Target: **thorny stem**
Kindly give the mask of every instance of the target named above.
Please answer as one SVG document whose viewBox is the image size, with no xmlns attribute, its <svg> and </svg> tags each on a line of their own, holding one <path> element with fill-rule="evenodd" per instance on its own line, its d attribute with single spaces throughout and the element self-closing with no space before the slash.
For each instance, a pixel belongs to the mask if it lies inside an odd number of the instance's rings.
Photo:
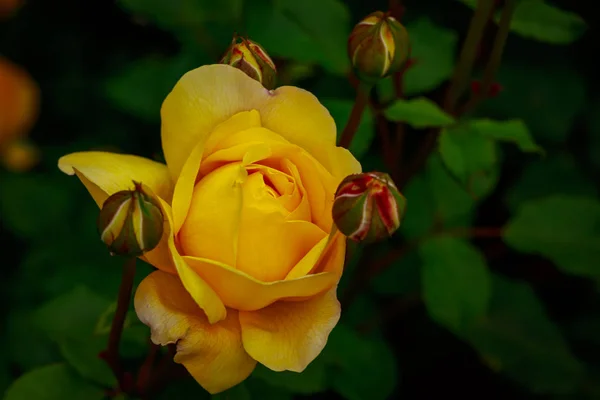
<svg viewBox="0 0 600 400">
<path fill-rule="evenodd" d="M 122 277 L 118 296 L 117 307 L 113 319 L 110 332 L 108 346 L 105 355 L 105 359 L 119 383 L 121 389 L 125 391 L 124 385 L 124 376 L 119 357 L 119 346 L 124 324 L 129 306 L 132 291 L 136 265 L 136 257 L 131 257 L 125 261 L 122 272 Z"/>
<path fill-rule="evenodd" d="M 493 83 L 497 72 L 500 66 L 505 45 L 510 29 L 510 23 L 516 7 L 516 0 L 507 0 L 505 4 L 500 18 L 498 31 L 495 38 L 491 54 L 485 69 L 479 93 L 473 94 L 465 106 L 461 109 L 461 114 L 467 113 L 473 110 L 488 94 Z"/>
<path fill-rule="evenodd" d="M 343 131 L 338 145 L 348 149 L 358 128 L 364 110 L 368 102 L 370 91 L 372 86 L 360 83 L 357 88 L 357 94 L 349 119 Z"/>
</svg>

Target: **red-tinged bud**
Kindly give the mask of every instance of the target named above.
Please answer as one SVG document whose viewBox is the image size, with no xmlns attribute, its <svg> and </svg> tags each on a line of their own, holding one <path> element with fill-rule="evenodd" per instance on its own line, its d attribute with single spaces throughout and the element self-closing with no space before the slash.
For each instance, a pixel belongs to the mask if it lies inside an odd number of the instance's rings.
<svg viewBox="0 0 600 400">
<path fill-rule="evenodd" d="M 275 87 L 276 73 L 276 66 L 264 49 L 257 43 L 245 38 L 241 38 L 236 35 L 233 39 L 231 44 L 219 63 L 230 65 L 241 70 L 252 78 L 262 83 L 264 87 L 270 90 Z"/>
<path fill-rule="evenodd" d="M 379 80 L 401 69 L 408 59 L 410 52 L 410 47 L 408 33 L 402 24 L 388 14 L 378 11 L 371 14 L 357 24 L 350 35 L 348 43 L 348 53 L 356 75 L 367 84 L 374 84 Z"/>
<path fill-rule="evenodd" d="M 112 254 L 128 256 L 139 256 L 157 246 L 162 236 L 164 218 L 159 204 L 152 196 L 145 191 L 141 183 L 134 182 L 135 188 L 131 190 L 120 191 L 110 196 L 104 203 L 97 220 L 101 239 L 108 247 Z"/>
<path fill-rule="evenodd" d="M 381 240 L 392 235 L 399 227 L 406 210 L 406 199 L 398 190 L 388 174 L 379 172 L 366 173 L 350 175 L 341 182 L 336 191 L 332 212 L 334 221 L 338 229 L 351 240 L 368 243 Z"/>
</svg>

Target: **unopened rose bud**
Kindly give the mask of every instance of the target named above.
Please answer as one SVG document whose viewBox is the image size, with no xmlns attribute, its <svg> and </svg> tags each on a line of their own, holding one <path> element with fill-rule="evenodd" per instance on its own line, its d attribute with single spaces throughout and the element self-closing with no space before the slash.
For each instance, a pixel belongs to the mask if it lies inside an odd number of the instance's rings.
<svg viewBox="0 0 600 400">
<path fill-rule="evenodd" d="M 276 67 L 274 63 L 263 48 L 257 43 L 247 39 L 234 36 L 232 43 L 219 63 L 227 64 L 239 69 L 252 78 L 262 83 L 264 87 L 270 90 L 275 87 L 276 73 Z"/>
<path fill-rule="evenodd" d="M 163 230 L 163 215 L 159 204 L 143 188 L 141 183 L 134 182 L 135 188 L 131 190 L 120 191 L 110 196 L 104 203 L 99 215 L 97 223 L 102 241 L 107 245 L 112 254 L 128 256 L 139 256 L 157 246 L 162 236 Z"/>
<path fill-rule="evenodd" d="M 380 79 L 400 70 L 410 56 L 410 46 L 407 30 L 393 17 L 380 11 L 371 14 L 357 24 L 351 32 L 348 42 L 348 53 L 356 75 L 366 83 L 373 84 Z"/>
<path fill-rule="evenodd" d="M 406 209 L 406 199 L 398 190 L 387 173 L 376 172 L 350 175 L 343 180 L 338 187 L 335 196 L 332 213 L 337 228 L 350 239 L 359 242 L 374 242 L 390 236 L 398 229 Z"/>
</svg>

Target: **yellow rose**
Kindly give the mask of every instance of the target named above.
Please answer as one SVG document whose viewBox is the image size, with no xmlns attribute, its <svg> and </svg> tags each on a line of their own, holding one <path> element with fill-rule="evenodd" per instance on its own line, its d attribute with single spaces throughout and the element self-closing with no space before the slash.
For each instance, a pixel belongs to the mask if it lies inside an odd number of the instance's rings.
<svg viewBox="0 0 600 400">
<path fill-rule="evenodd" d="M 345 237 L 332 231 L 331 208 L 336 187 L 345 176 L 360 171 L 360 165 L 346 149 L 335 147 L 336 129 L 331 116 L 312 94 L 299 88 L 285 87 L 270 91 L 238 69 L 225 65 L 202 66 L 185 74 L 164 101 L 162 108 L 162 144 L 167 165 L 134 156 L 95 152 L 69 154 L 58 161 L 60 169 L 69 174 L 76 174 L 99 205 L 112 193 L 131 188 L 132 180 L 140 181 L 150 188 L 159 199 L 166 217 L 164 237 L 158 247 L 144 255 L 144 259 L 159 269 L 144 279 L 135 294 L 135 307 L 140 320 L 151 328 L 152 341 L 159 344 L 177 343 L 176 362 L 183 364 L 194 378 L 209 392 L 216 393 L 228 389 L 248 377 L 258 362 L 275 371 L 302 371 L 322 350 L 341 313 L 335 290 L 344 265 Z"/>
</svg>

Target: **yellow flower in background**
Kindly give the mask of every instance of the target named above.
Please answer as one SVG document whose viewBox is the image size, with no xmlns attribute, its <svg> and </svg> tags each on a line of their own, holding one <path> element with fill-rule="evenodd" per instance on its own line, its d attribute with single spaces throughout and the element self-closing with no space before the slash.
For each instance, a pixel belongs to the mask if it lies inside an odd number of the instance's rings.
<svg viewBox="0 0 600 400">
<path fill-rule="evenodd" d="M 37 162 L 39 157 L 37 148 L 26 141 L 25 137 L 33 125 L 37 117 L 39 97 L 39 89 L 30 76 L 22 69 L 5 58 L 0 57 L 0 159 L 7 168 L 17 171 L 23 171 L 29 169 Z"/>
<path fill-rule="evenodd" d="M 167 165 L 135 156 L 96 152 L 73 153 L 59 159 L 59 168 L 67 174 L 76 174 L 100 206 L 110 194 L 131 188 L 133 180 L 144 183 L 157 196 L 166 218 L 163 237 L 159 246 L 142 257 L 158 269 L 140 283 L 135 298 L 135 307 L 140 320 L 151 328 L 152 340 L 159 344 L 177 343 L 176 362 L 183 364 L 195 379 L 212 394 L 223 391 L 243 381 L 252 371 L 258 362 L 275 371 L 302 371 L 322 350 L 341 313 L 335 290 L 344 265 L 345 236 L 332 232 L 332 205 L 336 187 L 346 175 L 360 172 L 360 165 L 347 150 L 336 146 L 336 126 L 331 116 L 312 94 L 296 87 L 282 87 L 271 92 L 241 71 L 228 65 L 211 65 L 198 68 L 184 75 L 164 101 L 161 111 L 163 149 Z"/>
</svg>

